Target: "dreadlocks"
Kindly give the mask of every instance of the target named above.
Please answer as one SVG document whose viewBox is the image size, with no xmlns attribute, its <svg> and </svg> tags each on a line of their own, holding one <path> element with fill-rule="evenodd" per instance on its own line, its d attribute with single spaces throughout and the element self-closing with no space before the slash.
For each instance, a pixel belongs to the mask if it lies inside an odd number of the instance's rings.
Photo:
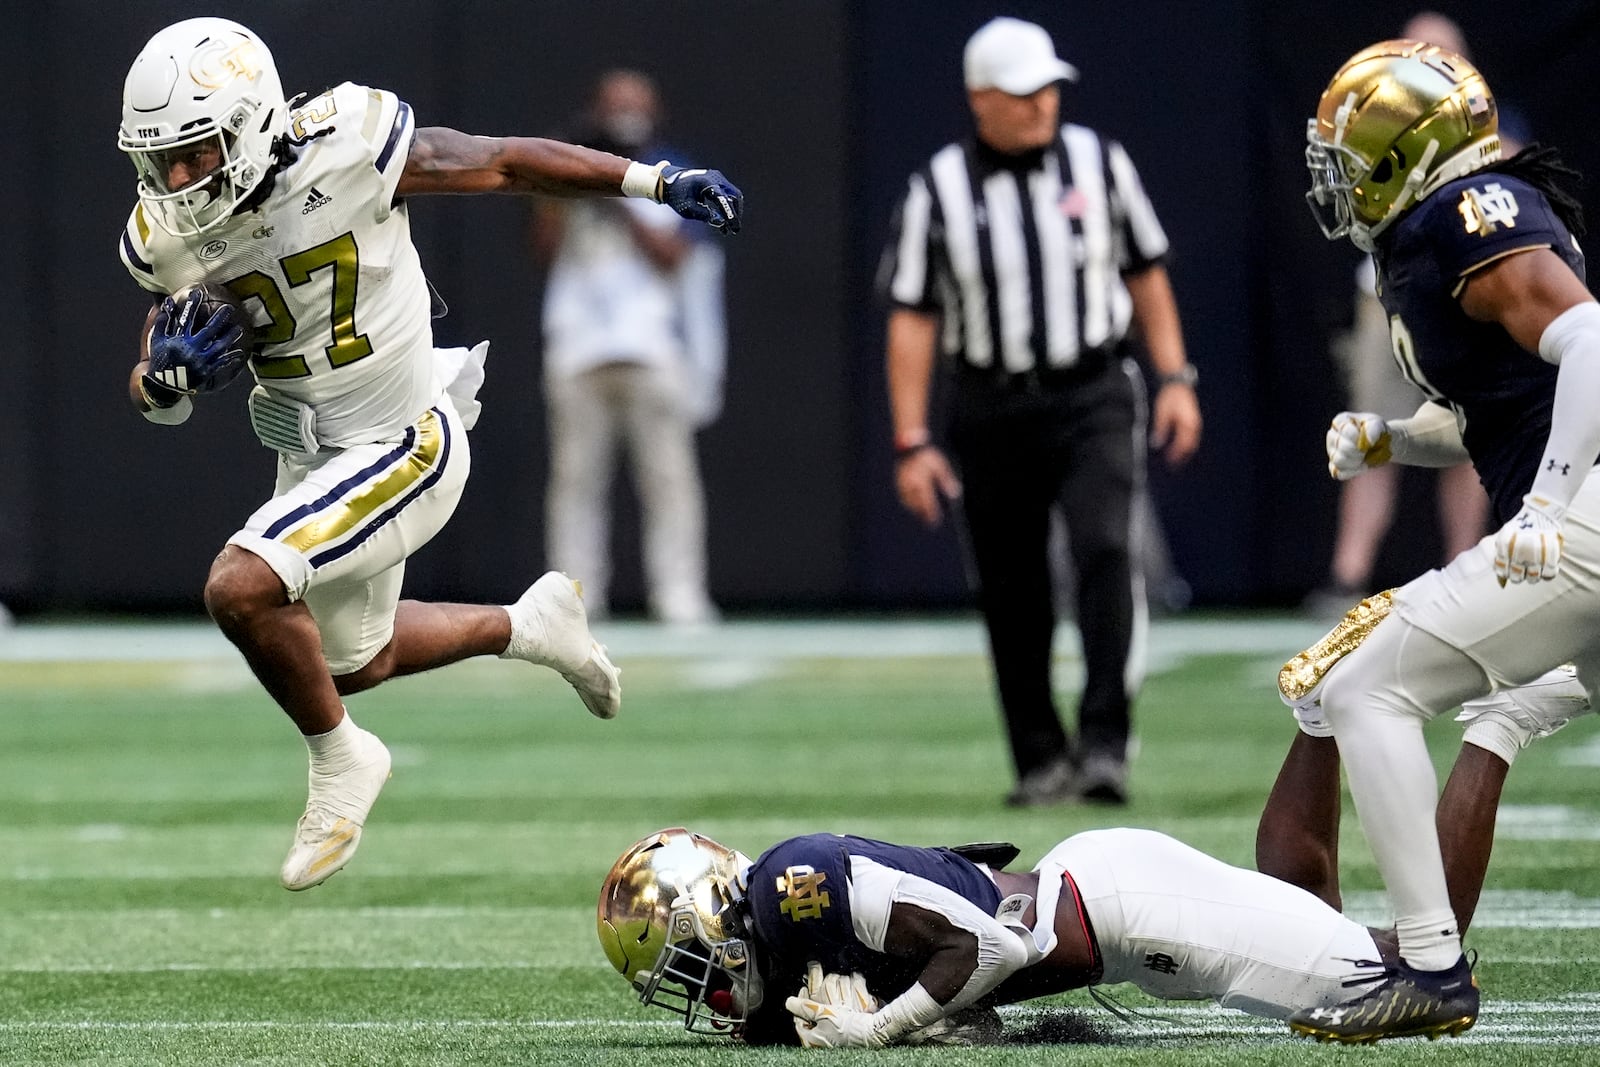
<svg viewBox="0 0 1600 1067">
<path fill-rule="evenodd" d="M 1534 143 L 1507 160 L 1493 165 L 1492 170 L 1518 178 L 1534 186 L 1545 196 L 1564 225 L 1576 236 L 1583 236 L 1585 229 L 1583 206 L 1566 187 L 1565 182 L 1581 186 L 1583 179 L 1581 173 L 1565 164 L 1556 148 Z"/>
</svg>

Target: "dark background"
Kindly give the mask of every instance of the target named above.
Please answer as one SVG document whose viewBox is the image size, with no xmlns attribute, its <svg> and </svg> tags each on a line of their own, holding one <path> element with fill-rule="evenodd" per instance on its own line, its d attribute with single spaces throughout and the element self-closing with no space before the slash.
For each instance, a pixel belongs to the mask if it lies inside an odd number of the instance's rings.
<svg viewBox="0 0 1600 1067">
<path fill-rule="evenodd" d="M 0 280 L 13 295 L 6 334 L 3 450 L 0 454 L 0 597 L 21 610 L 195 610 L 210 556 L 271 489 L 273 457 L 249 434 L 240 387 L 202 402 L 188 425 L 176 430 L 148 425 L 128 407 L 124 385 L 146 299 L 120 266 L 114 245 L 134 198 L 132 169 L 114 147 L 122 78 L 142 43 L 165 23 L 203 13 L 238 18 L 268 41 L 290 93 L 352 80 L 393 89 L 413 105 L 420 121 L 482 133 L 546 133 L 566 126 L 600 72 L 624 64 L 656 75 L 669 109 L 667 138 L 732 176 L 748 194 L 747 232 L 728 242 L 730 361 L 726 414 L 701 437 L 710 508 L 712 594 L 736 609 L 894 608 L 967 602 L 956 531 L 923 531 L 900 512 L 891 487 L 874 270 L 906 173 L 967 127 L 959 57 L 965 37 L 994 13 L 1041 22 L 1084 78 L 1064 93 L 1064 113 L 1126 143 L 1173 241 L 1171 265 L 1191 356 L 1201 369 L 1206 435 L 1198 459 L 1178 473 L 1153 465 L 1153 483 L 1176 564 L 1204 605 L 1287 604 L 1322 581 L 1332 540 L 1336 488 L 1323 474 L 1322 430 L 1342 401 L 1327 343 L 1348 317 L 1355 252 L 1323 241 L 1303 206 L 1303 125 L 1329 75 L 1356 49 L 1395 32 L 1413 8 L 1391 3 L 1222 0 L 1201 7 L 1146 0 L 1106 3 L 837 0 L 715 5 L 605 0 L 576 4 L 474 0 L 210 5 L 57 0 L 19 7 L 0 48 L 9 83 L 10 202 L 0 216 Z M 522 244 L 527 205 L 508 198 L 433 199 L 413 204 L 412 222 L 426 269 L 452 308 L 437 330 L 441 345 L 494 341 L 468 493 L 450 528 L 411 561 L 408 595 L 506 601 L 543 568 L 544 425 L 538 354 L 538 281 Z M 1594 180 L 1582 193 L 1592 218 L 1600 218 L 1599 7 L 1583 0 L 1550 0 L 1516 9 L 1490 1 L 1441 5 L 1461 23 L 1492 88 Z M 1438 545 L 1425 474 L 1412 475 L 1376 581 L 1395 581 L 1431 564 Z M 621 606 L 640 600 L 636 535 L 621 536 L 615 596 Z"/>
</svg>

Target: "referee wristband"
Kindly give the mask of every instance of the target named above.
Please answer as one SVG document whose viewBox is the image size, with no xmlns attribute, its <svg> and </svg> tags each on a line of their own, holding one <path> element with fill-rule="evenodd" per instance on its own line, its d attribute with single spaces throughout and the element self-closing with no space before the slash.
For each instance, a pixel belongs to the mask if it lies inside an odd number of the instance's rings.
<svg viewBox="0 0 1600 1067">
<path fill-rule="evenodd" d="M 1171 384 L 1181 384 L 1192 389 L 1197 386 L 1199 377 L 1197 368 L 1191 363 L 1185 363 L 1177 370 L 1170 372 L 1158 374 L 1156 378 L 1158 388 Z"/>
<path fill-rule="evenodd" d="M 893 453 L 896 463 L 923 450 L 933 447 L 931 436 L 927 429 L 900 434 L 894 437 Z"/>
</svg>

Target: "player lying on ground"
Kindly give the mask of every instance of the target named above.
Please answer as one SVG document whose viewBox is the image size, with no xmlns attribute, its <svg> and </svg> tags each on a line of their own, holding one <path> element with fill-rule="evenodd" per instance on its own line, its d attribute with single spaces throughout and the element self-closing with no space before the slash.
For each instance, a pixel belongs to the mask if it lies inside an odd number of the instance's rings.
<svg viewBox="0 0 1600 1067">
<path fill-rule="evenodd" d="M 1383 981 L 1395 960 L 1392 931 L 1373 931 L 1340 914 L 1336 856 L 1339 766 L 1335 743 L 1302 730 L 1292 745 L 1259 825 L 1256 872 L 1230 866 L 1153 830 L 1109 829 L 1077 834 L 1056 846 L 1026 874 L 1002 869 L 1017 851 L 1011 846 L 914 847 L 819 833 L 781 841 L 755 861 L 685 829 L 662 830 L 633 845 L 614 865 L 601 890 L 597 927 L 606 954 L 644 1000 L 683 1015 L 690 1030 L 736 1035 L 751 1043 L 878 1047 L 999 1028 L 991 1007 L 1079 988 L 1126 982 L 1161 1000 L 1205 999 L 1280 1020 L 1300 1009 L 1337 1004 L 1349 995 L 1349 982 Z M 1469 732 L 1439 809 L 1453 893 L 1464 929 L 1479 896 L 1492 842 L 1495 806 L 1510 760 L 1477 743 L 1486 733 L 1513 739 L 1511 751 L 1589 708 L 1582 688 L 1568 671 L 1517 692 L 1498 694 L 1463 709 Z"/>
</svg>

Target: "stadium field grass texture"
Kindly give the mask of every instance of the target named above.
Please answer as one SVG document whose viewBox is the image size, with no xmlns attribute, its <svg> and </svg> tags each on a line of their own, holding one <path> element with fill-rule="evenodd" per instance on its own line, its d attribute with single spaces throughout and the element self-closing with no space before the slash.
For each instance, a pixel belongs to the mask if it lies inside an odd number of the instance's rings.
<svg viewBox="0 0 1600 1067">
<path fill-rule="evenodd" d="M 684 1033 L 664 1011 L 642 1008 L 604 959 L 594 933 L 595 894 L 610 863 L 630 842 L 658 827 L 685 823 L 752 854 L 788 834 L 833 829 L 923 845 L 1009 838 L 1028 863 L 1068 833 L 1100 825 L 1154 826 L 1233 863 L 1251 864 L 1255 822 L 1293 728 L 1272 691 L 1275 668 L 1321 629 L 1299 620 L 1184 619 L 1156 626 L 1129 807 L 1008 811 L 999 802 L 1010 781 L 976 623 L 736 624 L 677 638 L 628 624 L 601 630 L 624 670 L 625 706 L 616 722 L 595 721 L 554 674 L 491 659 L 392 683 L 349 701 L 354 716 L 390 744 L 396 767 L 352 865 L 324 886 L 296 896 L 279 889 L 275 876 L 304 798 L 304 749 L 232 653 L 206 627 L 23 627 L 0 635 L 0 1062 L 8 1065 L 769 1064 L 785 1063 L 1116 1064 L 1600 1064 L 1600 724 L 1591 716 L 1525 752 L 1510 777 L 1487 889 L 1472 934 L 1486 1001 L 1478 1027 L 1458 1040 L 1343 1049 L 1293 1040 L 1280 1025 L 1202 1004 L 1154 1004 L 1124 986 L 1109 991 L 1139 1013 L 1130 1023 L 1106 1014 L 1081 993 L 1006 1010 L 1007 1046 L 853 1053 L 745 1049 Z M 1351 812 L 1342 846 L 1347 907 L 1373 922 L 1386 914 L 1376 874 Z M 1459 740 L 1459 727 L 1442 720 L 1429 729 L 1442 768 Z M 1077 668 L 1069 645 L 1059 674 L 1069 692 Z"/>
</svg>

